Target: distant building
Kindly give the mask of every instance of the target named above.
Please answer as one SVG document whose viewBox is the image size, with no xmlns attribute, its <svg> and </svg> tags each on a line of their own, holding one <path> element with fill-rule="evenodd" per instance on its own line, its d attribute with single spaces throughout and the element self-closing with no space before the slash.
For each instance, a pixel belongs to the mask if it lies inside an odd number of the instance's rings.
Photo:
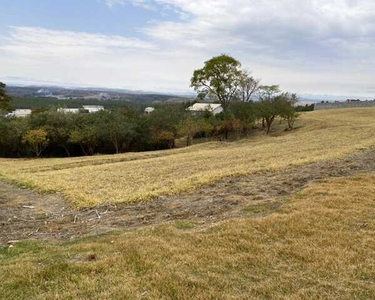
<svg viewBox="0 0 375 300">
<path fill-rule="evenodd" d="M 221 105 L 222 104 L 206 103 L 196 103 L 185 110 L 190 111 L 195 114 L 202 113 L 203 113 L 206 111 L 210 112 L 214 115 L 218 114 L 224 111 Z"/>
<path fill-rule="evenodd" d="M 7 113 L 7 117 L 25 117 L 31 115 L 32 112 L 31 109 L 16 109 L 16 110 L 8 114 Z"/>
<path fill-rule="evenodd" d="M 152 107 L 147 107 L 148 108 L 145 108 L 144 112 L 147 114 L 153 113 L 152 112 L 156 109 Z"/>
<path fill-rule="evenodd" d="M 94 113 L 104 110 L 104 107 L 103 106 L 93 105 L 83 105 L 83 109 L 87 111 L 89 112 L 87 113 Z"/>
<path fill-rule="evenodd" d="M 80 111 L 80 109 L 76 108 L 61 108 L 57 109 L 58 112 L 65 113 L 79 113 Z"/>
</svg>

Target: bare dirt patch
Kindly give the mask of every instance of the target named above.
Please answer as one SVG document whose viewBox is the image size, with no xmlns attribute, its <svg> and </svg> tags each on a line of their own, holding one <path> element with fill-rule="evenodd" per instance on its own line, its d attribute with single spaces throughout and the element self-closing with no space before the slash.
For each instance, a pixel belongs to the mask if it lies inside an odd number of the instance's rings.
<svg viewBox="0 0 375 300">
<path fill-rule="evenodd" d="M 265 171 L 241 177 L 229 177 L 193 192 L 182 195 L 170 197 L 161 197 L 150 202 L 127 205 L 102 205 L 94 208 L 75 211 L 70 208 L 68 203 L 59 195 L 41 195 L 33 191 L 20 189 L 0 181 L 0 246 L 26 239 L 31 239 L 55 241 L 62 240 L 72 240 L 83 236 L 101 234 L 114 230 L 124 230 L 159 224 L 174 221 L 183 221 L 198 227 L 205 226 L 235 217 L 252 216 L 256 217 L 271 213 L 281 205 L 284 197 L 300 190 L 312 182 L 335 177 L 344 177 L 362 173 L 375 172 L 375 150 L 367 150 L 358 152 L 346 158 L 315 163 L 297 167 L 293 167 L 279 171 Z"/>
</svg>

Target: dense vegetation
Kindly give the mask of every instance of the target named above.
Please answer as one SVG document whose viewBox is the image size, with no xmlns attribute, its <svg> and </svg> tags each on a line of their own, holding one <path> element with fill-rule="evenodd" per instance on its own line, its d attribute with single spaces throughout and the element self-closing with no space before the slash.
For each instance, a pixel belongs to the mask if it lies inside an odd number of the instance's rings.
<svg viewBox="0 0 375 300">
<path fill-rule="evenodd" d="M 13 100 L 17 107 L 22 107 L 21 103 L 31 102 L 27 107 L 33 109 L 32 115 L 25 118 L 0 117 L 0 156 L 6 157 L 53 156 L 69 156 L 92 155 L 98 153 L 116 153 L 174 148 L 176 139 L 185 138 L 187 146 L 192 145 L 194 137 L 227 139 L 231 136 L 237 139 L 250 134 L 253 129 L 259 127 L 268 134 L 277 116 L 288 121 L 286 129 L 291 130 L 298 115 L 294 107 L 298 100 L 296 94 L 282 93 L 277 85 L 263 86 L 247 72 L 240 69 L 241 65 L 238 61 L 227 55 L 221 55 L 208 60 L 202 69 L 195 71 L 191 80 L 191 85 L 198 93 L 198 99 L 221 103 L 224 112 L 214 116 L 208 111 L 197 113 L 186 112 L 186 108 L 192 103 L 172 104 L 159 104 L 154 112 L 149 115 L 144 114 L 142 105 L 113 101 L 107 102 L 106 110 L 93 114 L 82 113 L 68 114 L 56 110 L 59 101 L 51 98 L 18 98 Z M 84 104 L 83 100 L 64 100 L 68 107 L 79 107 Z M 2 101 L 4 108 L 9 108 L 9 99 L 2 84 Z"/>
<path fill-rule="evenodd" d="M 92 155 L 96 153 L 117 153 L 133 151 L 143 151 L 174 148 L 176 138 L 186 138 L 187 145 L 191 145 L 194 137 L 216 138 L 221 140 L 226 139 L 231 135 L 237 138 L 250 134 L 258 120 L 265 119 L 264 126 L 268 133 L 276 116 L 279 116 L 288 120 L 288 128 L 292 129 L 296 115 L 291 105 L 292 95 L 282 94 L 272 99 L 267 99 L 263 101 L 246 103 L 240 102 L 233 103 L 228 113 L 214 116 L 207 111 L 198 116 L 194 116 L 186 112 L 186 104 L 176 105 L 162 105 L 149 115 L 145 115 L 142 110 L 133 108 L 109 110 L 102 111 L 94 114 L 81 113 L 77 114 L 66 114 L 52 109 L 37 111 L 27 118 L 0 118 L 0 155 L 4 157 L 22 157 L 43 155 L 48 156 L 67 156 Z"/>
</svg>

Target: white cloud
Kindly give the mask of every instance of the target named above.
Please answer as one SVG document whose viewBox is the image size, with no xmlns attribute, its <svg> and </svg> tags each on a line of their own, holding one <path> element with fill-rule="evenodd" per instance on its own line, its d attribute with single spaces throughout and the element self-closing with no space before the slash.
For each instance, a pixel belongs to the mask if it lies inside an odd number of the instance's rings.
<svg viewBox="0 0 375 300">
<path fill-rule="evenodd" d="M 6 50 L 22 51 L 25 46 L 30 48 L 30 50 L 39 50 L 45 52 L 53 52 L 57 53 L 66 51 L 66 50 L 77 53 L 98 52 L 105 52 L 109 50 L 121 49 L 125 50 L 133 49 L 154 50 L 156 47 L 152 44 L 136 38 L 128 38 L 120 36 L 111 36 L 96 34 L 91 34 L 82 32 L 62 31 L 50 30 L 42 28 L 26 27 L 11 27 L 10 44 L 1 47 L 1 49 Z"/>
<path fill-rule="evenodd" d="M 189 53 L 180 52 L 178 56 L 167 50 L 160 51 L 158 45 L 148 41 L 132 38 L 91 34 L 80 32 L 61 31 L 27 27 L 11 27 L 11 34 L 0 42 L 0 50 L 1 80 L 14 77 L 33 78 L 33 82 L 37 78 L 42 82 L 60 82 L 65 84 L 91 85 L 161 91 L 188 91 L 188 84 L 185 77 L 191 72 L 190 67 L 198 59 L 193 59 Z"/>
<path fill-rule="evenodd" d="M 104 2 L 108 7 L 112 8 L 117 5 L 123 5 L 127 3 L 132 4 L 132 5 L 142 7 L 148 9 L 153 9 L 153 1 L 147 0 L 98 0 Z"/>
<path fill-rule="evenodd" d="M 193 70 L 203 65 L 204 60 L 221 53 L 229 53 L 241 60 L 244 66 L 253 71 L 255 76 L 263 78 L 264 83 L 280 83 L 285 90 L 310 93 L 356 94 L 360 91 L 371 96 L 375 60 L 373 56 L 375 48 L 375 1 L 369 0 L 175 0 L 98 0 L 115 10 L 116 5 L 129 4 L 179 16 L 178 21 L 154 21 L 137 30 L 144 38 L 132 38 L 119 36 L 97 35 L 78 32 L 53 31 L 41 28 L 12 27 L 10 35 L 0 45 L 2 71 L 8 76 L 18 76 L 22 73 L 31 78 L 45 76 L 44 80 L 73 82 L 140 89 L 187 90 Z"/>
</svg>

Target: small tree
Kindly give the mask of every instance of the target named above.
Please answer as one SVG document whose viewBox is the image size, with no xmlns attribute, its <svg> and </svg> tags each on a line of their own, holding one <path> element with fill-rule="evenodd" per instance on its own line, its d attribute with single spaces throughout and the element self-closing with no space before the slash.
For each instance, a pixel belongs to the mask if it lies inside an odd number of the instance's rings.
<svg viewBox="0 0 375 300">
<path fill-rule="evenodd" d="M 49 141 L 47 137 L 47 132 L 43 129 L 37 129 L 35 130 L 28 130 L 23 137 L 23 138 L 22 142 L 29 145 L 37 157 L 41 157 L 40 156 L 43 151 L 47 146 Z"/>
<path fill-rule="evenodd" d="M 298 98 L 296 94 L 284 93 L 280 96 L 280 101 L 281 101 L 280 105 L 281 109 L 280 114 L 281 118 L 282 118 L 287 121 L 287 130 L 291 130 L 294 128 L 294 124 L 299 115 L 296 111 L 295 108 L 296 103 L 298 103 Z"/>
<path fill-rule="evenodd" d="M 103 111 L 100 116 L 101 128 L 100 133 L 103 140 L 107 140 L 111 142 L 115 150 L 116 154 L 120 153 L 127 144 L 135 137 L 136 133 L 136 125 L 124 114 L 120 111 L 108 112 L 110 111 Z"/>
<path fill-rule="evenodd" d="M 5 111 L 9 110 L 9 102 L 11 101 L 11 97 L 8 95 L 7 94 L 5 90 L 6 85 L 4 83 L 0 82 L 0 111 L 3 110 Z"/>
<path fill-rule="evenodd" d="M 238 94 L 240 82 L 244 73 L 240 70 L 241 65 L 240 62 L 228 55 L 222 53 L 222 55 L 214 57 L 204 63 L 204 67 L 201 69 L 195 70 L 191 79 L 191 86 L 198 92 L 198 97 L 202 99 L 207 96 L 218 100 L 222 106 L 225 112 L 227 111 L 229 106 L 232 101 Z"/>
<path fill-rule="evenodd" d="M 69 135 L 73 125 L 72 114 L 67 114 L 61 113 L 54 110 L 44 111 L 36 114 L 34 110 L 29 122 L 32 128 L 44 128 L 47 132 L 47 136 L 49 140 L 49 146 L 52 148 L 56 146 L 64 150 L 67 156 L 70 156 L 69 145 L 68 146 Z"/>
<path fill-rule="evenodd" d="M 244 129 L 246 129 L 246 133 L 249 134 L 258 116 L 257 115 L 256 104 L 253 102 L 236 102 L 231 105 L 230 111 L 235 119 L 239 120 L 242 124 Z"/>
<path fill-rule="evenodd" d="M 153 137 L 153 142 L 157 144 L 164 144 L 166 145 L 168 149 L 170 149 L 174 148 L 175 144 L 175 133 L 170 131 L 164 130 L 159 131 L 153 132 L 152 139 Z"/>
<path fill-rule="evenodd" d="M 77 128 L 71 131 L 70 134 L 69 142 L 71 143 L 80 145 L 82 151 L 84 155 L 89 155 L 87 154 L 93 155 L 99 139 L 97 130 L 93 127 L 85 127 L 83 128 Z"/>
<path fill-rule="evenodd" d="M 259 101 L 257 105 L 258 116 L 262 119 L 263 128 L 266 128 L 266 134 L 269 133 L 273 122 L 275 118 L 280 112 L 280 99 L 275 96 L 281 92 L 278 85 L 274 85 L 270 86 L 261 86 L 259 94 Z"/>
<path fill-rule="evenodd" d="M 189 114 L 187 117 L 180 122 L 177 126 L 178 133 L 182 136 L 186 136 L 187 138 L 187 144 L 185 145 L 189 146 L 192 145 L 194 136 L 198 133 L 200 132 L 204 132 L 206 134 L 210 132 L 213 128 L 213 127 L 206 119 L 202 118 L 199 119 L 191 117 Z"/>
</svg>

